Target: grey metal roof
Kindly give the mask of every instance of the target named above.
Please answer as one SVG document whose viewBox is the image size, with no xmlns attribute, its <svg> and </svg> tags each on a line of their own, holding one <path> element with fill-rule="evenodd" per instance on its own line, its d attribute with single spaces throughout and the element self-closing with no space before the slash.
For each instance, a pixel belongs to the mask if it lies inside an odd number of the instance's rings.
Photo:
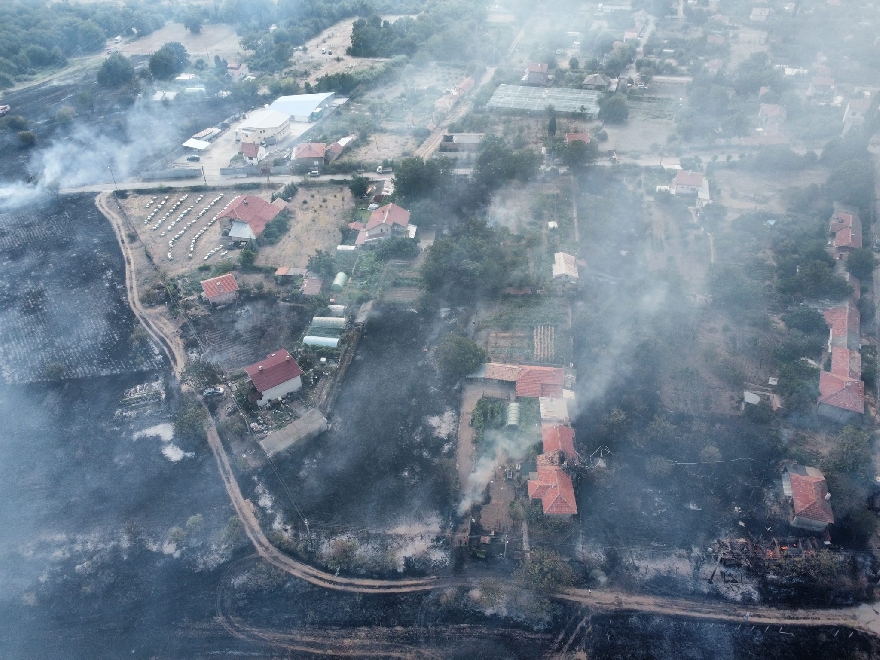
<svg viewBox="0 0 880 660">
<path fill-rule="evenodd" d="M 269 110 L 281 112 L 291 117 L 306 117 L 310 115 L 324 104 L 326 100 L 334 96 L 334 93 L 328 93 L 281 96 L 269 106 Z"/>
<path fill-rule="evenodd" d="M 591 115 L 598 115 L 598 101 L 601 93 L 590 90 L 522 86 L 501 84 L 488 102 L 487 109 L 506 109 L 526 111 L 544 111 L 548 105 L 553 105 L 557 112 L 584 112 Z"/>
</svg>

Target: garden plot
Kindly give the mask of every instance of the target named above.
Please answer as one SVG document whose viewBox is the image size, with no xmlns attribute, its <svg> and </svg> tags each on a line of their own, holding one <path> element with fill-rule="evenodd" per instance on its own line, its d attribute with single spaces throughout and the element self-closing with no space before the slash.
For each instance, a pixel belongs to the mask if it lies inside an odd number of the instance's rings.
<svg viewBox="0 0 880 660">
<path fill-rule="evenodd" d="M 157 369 L 162 363 L 158 352 L 138 330 L 125 299 L 123 264 L 112 230 L 87 196 L 77 196 L 41 207 L 0 214 L 0 328 L 0 370 L 8 383 L 24 383 L 67 378 L 81 378 Z"/>
</svg>

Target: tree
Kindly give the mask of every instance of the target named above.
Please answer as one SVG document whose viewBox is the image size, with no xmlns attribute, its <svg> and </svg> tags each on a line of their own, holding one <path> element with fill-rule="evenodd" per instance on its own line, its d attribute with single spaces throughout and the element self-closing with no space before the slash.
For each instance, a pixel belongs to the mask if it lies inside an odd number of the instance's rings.
<svg viewBox="0 0 880 660">
<path fill-rule="evenodd" d="M 17 135 L 21 148 L 28 148 L 33 147 L 36 143 L 37 139 L 35 133 L 31 131 L 20 131 Z"/>
<path fill-rule="evenodd" d="M 576 170 L 582 170 L 589 164 L 594 163 L 598 156 L 598 148 L 595 142 L 585 143 L 579 140 L 575 140 L 565 145 L 561 152 L 562 161 L 569 169 Z"/>
<path fill-rule="evenodd" d="M 170 79 L 183 71 L 189 62 L 189 57 L 183 45 L 178 42 L 170 42 L 165 44 L 155 53 L 149 58 L 149 65 L 150 73 L 155 77 L 161 79 Z"/>
<path fill-rule="evenodd" d="M 239 257 L 239 262 L 243 268 L 249 268 L 253 266 L 256 258 L 256 254 L 254 250 L 250 247 L 246 247 L 241 250 Z"/>
<path fill-rule="evenodd" d="M 548 105 L 547 107 L 548 119 L 548 135 L 551 139 L 555 137 L 557 130 L 557 118 L 555 109 L 552 105 Z"/>
<path fill-rule="evenodd" d="M 525 587 L 544 593 L 550 593 L 573 585 L 577 579 L 574 571 L 564 558 L 554 551 L 536 548 L 531 551 L 530 556 L 515 572 L 515 577 L 522 582 Z"/>
<path fill-rule="evenodd" d="M 870 279 L 877 263 L 870 248 L 861 248 L 851 252 L 846 261 L 846 269 L 854 276 L 860 280 L 864 281 Z"/>
<path fill-rule="evenodd" d="M 625 94 L 620 93 L 616 93 L 608 98 L 601 99 L 599 103 L 600 108 L 599 113 L 599 118 L 605 122 L 610 123 L 623 123 L 627 121 L 629 113 Z"/>
<path fill-rule="evenodd" d="M 450 380 L 456 380 L 473 372 L 487 360 L 487 353 L 472 341 L 459 335 L 449 333 L 441 340 L 436 349 L 435 356 L 441 373 Z"/>
<path fill-rule="evenodd" d="M 579 61 L 576 57 L 572 57 L 569 61 L 569 67 L 571 70 L 575 70 L 579 69 Z"/>
<path fill-rule="evenodd" d="M 211 363 L 200 359 L 188 361 L 183 370 L 182 375 L 182 380 L 191 384 L 197 389 L 201 389 L 213 386 L 219 381 L 220 376 L 215 366 Z"/>
<path fill-rule="evenodd" d="M 199 14 L 195 12 L 190 12 L 184 19 L 183 26 L 193 34 L 200 34 L 202 30 L 202 20 Z"/>
<path fill-rule="evenodd" d="M 319 249 L 316 253 L 308 258 L 307 269 L 311 272 L 324 277 L 333 277 L 336 273 L 336 267 L 334 258 L 330 253 Z"/>
<path fill-rule="evenodd" d="M 798 306 L 797 308 L 783 315 L 782 320 L 788 328 L 798 330 L 806 334 L 811 334 L 826 335 L 828 331 L 824 318 L 821 313 L 810 307 L 804 306 Z"/>
<path fill-rule="evenodd" d="M 175 437 L 182 440 L 197 441 L 202 441 L 207 438 L 204 426 L 206 415 L 204 407 L 194 400 L 186 397 L 183 404 L 175 416 L 173 422 Z"/>
<path fill-rule="evenodd" d="M 834 169 L 829 176 L 826 182 L 826 193 L 833 200 L 857 206 L 862 209 L 869 209 L 873 203 L 874 187 L 874 175 L 872 163 L 867 159 L 859 159 L 846 162 Z"/>
<path fill-rule="evenodd" d="M 449 159 L 443 158 L 425 160 L 421 158 L 405 158 L 397 166 L 394 178 L 396 193 L 407 199 L 412 199 L 428 196 L 447 184 L 451 176 L 451 163 Z"/>
<path fill-rule="evenodd" d="M 103 62 L 97 73 L 97 81 L 100 86 L 108 88 L 117 88 L 130 83 L 135 79 L 135 73 L 134 68 L 128 58 L 119 53 L 113 53 L 106 59 Z"/>
<path fill-rule="evenodd" d="M 355 198 L 360 198 L 366 195 L 367 191 L 369 188 L 370 182 L 368 178 L 360 175 L 353 175 L 348 187 Z"/>
<path fill-rule="evenodd" d="M 538 170 L 542 159 L 541 154 L 529 149 L 522 149 L 516 150 L 510 147 L 500 138 L 493 136 L 486 136 L 481 143 L 479 151 L 474 166 L 474 178 L 479 184 L 491 189 L 496 188 L 510 180 L 526 181 L 534 177 Z"/>
</svg>

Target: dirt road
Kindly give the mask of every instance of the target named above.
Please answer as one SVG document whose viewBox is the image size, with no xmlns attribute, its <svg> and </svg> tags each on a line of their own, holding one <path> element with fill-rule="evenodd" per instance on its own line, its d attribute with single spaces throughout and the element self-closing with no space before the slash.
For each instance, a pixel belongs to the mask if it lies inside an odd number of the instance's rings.
<svg viewBox="0 0 880 660">
<path fill-rule="evenodd" d="M 593 590 L 573 589 L 555 595 L 558 599 L 584 605 L 596 610 L 629 610 L 654 613 L 667 616 L 681 616 L 714 620 L 748 622 L 755 624 L 789 626 L 839 626 L 859 630 L 872 635 L 880 635 L 880 612 L 872 604 L 838 609 L 785 609 L 752 605 L 746 606 L 692 599 L 627 593 L 614 589 Z M 255 514 L 253 504 L 243 496 L 212 418 L 208 414 L 207 437 L 230 501 L 249 539 L 262 559 L 291 575 L 323 588 L 356 593 L 410 593 L 472 584 L 472 580 L 430 578 L 402 580 L 382 580 L 339 577 L 325 572 L 283 554 L 272 545 L 266 537 Z M 115 201 L 107 193 L 96 198 L 96 205 L 110 220 L 125 258 L 128 298 L 133 311 L 145 328 L 164 349 L 176 371 L 182 368 L 186 357 L 179 334 L 172 324 L 159 318 L 161 310 L 145 310 L 139 303 L 131 247 L 127 241 L 125 221 L 115 208 Z"/>
<path fill-rule="evenodd" d="M 180 341 L 178 328 L 168 318 L 164 307 L 153 310 L 143 307 L 140 300 L 137 277 L 138 261 L 147 262 L 146 253 L 139 255 L 133 250 L 127 234 L 131 229 L 123 216 L 121 208 L 114 197 L 108 191 L 97 195 L 95 202 L 96 206 L 110 221 L 125 260 L 125 282 L 128 302 L 133 312 L 153 340 L 162 348 L 169 360 L 176 376 L 179 376 L 186 362 L 186 354 Z M 147 266 L 143 262 L 140 267 Z"/>
</svg>

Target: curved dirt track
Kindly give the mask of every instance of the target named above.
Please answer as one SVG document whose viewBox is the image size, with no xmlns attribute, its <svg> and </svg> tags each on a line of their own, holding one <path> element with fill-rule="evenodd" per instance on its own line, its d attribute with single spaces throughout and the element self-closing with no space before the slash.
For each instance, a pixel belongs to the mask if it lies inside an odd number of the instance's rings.
<svg viewBox="0 0 880 660">
<path fill-rule="evenodd" d="M 127 236 L 127 223 L 120 212 L 118 205 L 110 192 L 103 192 L 96 196 L 95 203 L 98 209 L 111 223 L 125 261 L 125 283 L 128 302 L 133 312 L 150 336 L 162 349 L 168 358 L 174 372 L 178 377 L 186 362 L 186 355 L 177 332 L 164 313 L 145 309 L 140 302 L 136 272 L 135 256 Z"/>
<path fill-rule="evenodd" d="M 780 609 L 763 606 L 748 606 L 674 597 L 631 594 L 615 590 L 596 590 L 572 589 L 554 595 L 558 599 L 583 605 L 598 611 L 628 610 L 675 616 L 767 625 L 793 626 L 839 626 L 858 630 L 871 635 L 880 635 L 880 612 L 872 605 L 835 609 Z M 355 593 L 410 593 L 473 584 L 471 580 L 430 578 L 403 580 L 362 579 L 339 577 L 308 565 L 280 552 L 266 537 L 255 514 L 253 504 L 243 496 L 211 416 L 207 414 L 207 437 L 230 501 L 247 535 L 260 557 L 277 568 L 319 587 Z M 140 306 L 131 247 L 127 241 L 125 220 L 113 207 L 110 193 L 101 193 L 96 200 L 96 205 L 112 224 L 124 256 L 126 267 L 126 287 L 132 311 L 167 354 L 176 374 L 183 368 L 186 358 L 180 337 L 173 325 L 164 318 L 163 309 L 153 312 Z M 284 634 L 240 625 L 231 627 L 251 639 L 262 639 L 269 644 L 290 645 L 290 649 L 333 655 L 331 650 L 312 650 L 308 645 L 313 641 L 308 635 Z M 382 652 L 392 657 L 412 657 L 408 652 L 387 648 Z"/>
</svg>

